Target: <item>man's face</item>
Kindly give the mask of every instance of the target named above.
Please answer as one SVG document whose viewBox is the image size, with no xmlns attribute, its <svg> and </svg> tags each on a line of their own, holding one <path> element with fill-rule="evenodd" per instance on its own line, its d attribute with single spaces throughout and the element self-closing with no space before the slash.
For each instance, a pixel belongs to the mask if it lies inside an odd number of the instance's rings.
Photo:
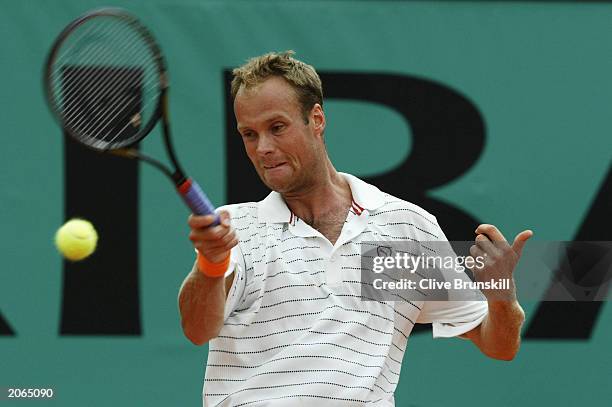
<svg viewBox="0 0 612 407">
<path fill-rule="evenodd" d="M 325 124 L 325 119 L 321 108 L 317 103 L 309 115 L 309 123 L 306 125 L 295 91 L 285 80 L 279 77 L 272 77 L 256 87 L 239 90 L 233 103 L 239 132 L 242 137 L 247 154 L 263 182 L 271 189 L 281 193 L 300 192 L 316 181 L 316 176 L 325 160 L 326 154 L 322 139 L 322 134 Z"/>
</svg>

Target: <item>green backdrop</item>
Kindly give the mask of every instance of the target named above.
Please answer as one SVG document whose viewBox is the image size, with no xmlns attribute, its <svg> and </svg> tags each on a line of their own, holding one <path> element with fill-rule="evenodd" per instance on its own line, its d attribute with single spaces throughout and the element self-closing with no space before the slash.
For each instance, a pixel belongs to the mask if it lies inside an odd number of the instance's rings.
<svg viewBox="0 0 612 407">
<path fill-rule="evenodd" d="M 501 228 L 508 238 L 529 226 L 539 239 L 572 240 L 609 168 L 611 156 L 612 112 L 612 4 L 568 2 L 247 1 L 151 0 L 146 2 L 106 1 L 130 9 L 153 28 L 168 58 L 171 77 L 171 110 L 178 154 L 188 171 L 203 182 L 215 205 L 225 204 L 224 117 L 222 70 L 269 50 L 295 49 L 298 57 L 323 70 L 400 73 L 430 79 L 460 91 L 476 105 L 486 121 L 487 143 L 479 161 L 462 177 L 430 194 Z M 182 336 L 177 311 L 177 291 L 193 259 L 186 221 L 187 213 L 160 174 L 144 166 L 141 171 L 140 242 L 143 335 L 139 337 L 86 337 L 58 335 L 63 265 L 52 244 L 54 231 L 63 223 L 63 143 L 60 131 L 44 104 L 41 87 L 42 61 L 54 37 L 72 18 L 102 3 L 86 0 L 26 1 L 0 0 L 0 76 L 3 80 L 0 119 L 3 136 L 0 151 L 0 215 L 2 262 L 0 277 L 0 311 L 17 336 L 0 336 L 0 387 L 53 387 L 55 400 L 14 403 L 62 406 L 199 406 L 207 348 L 193 346 Z M 574 405 L 603 406 L 611 402 L 611 308 L 604 306 L 589 341 L 525 341 L 517 359 L 510 363 L 489 360 L 468 343 L 458 340 L 433 340 L 427 335 L 414 335 L 410 340 L 396 397 L 397 406 L 493 405 L 504 406 Z M 326 132 L 330 154 L 340 170 L 371 176 L 393 167 L 410 152 L 410 128 L 397 113 L 381 106 L 331 100 L 326 107 L 329 126 Z M 392 148 L 382 160 L 368 160 L 368 140 L 374 135 Z M 157 141 L 148 140 L 143 147 L 154 154 L 164 153 Z M 528 319 L 536 304 L 525 303 Z"/>
</svg>

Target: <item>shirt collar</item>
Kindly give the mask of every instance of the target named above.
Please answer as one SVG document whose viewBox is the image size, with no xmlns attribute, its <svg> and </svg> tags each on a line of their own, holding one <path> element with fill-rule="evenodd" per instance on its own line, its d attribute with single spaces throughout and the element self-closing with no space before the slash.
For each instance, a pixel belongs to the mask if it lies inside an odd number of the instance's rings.
<svg viewBox="0 0 612 407">
<path fill-rule="evenodd" d="M 345 173 L 339 173 L 349 184 L 353 198 L 353 202 L 361 208 L 373 211 L 384 204 L 384 194 L 376 187 L 367 183 L 352 175 Z M 272 191 L 266 198 L 258 203 L 258 217 L 261 222 L 272 223 L 286 223 L 291 221 L 292 214 L 282 197 L 278 192 Z"/>
</svg>

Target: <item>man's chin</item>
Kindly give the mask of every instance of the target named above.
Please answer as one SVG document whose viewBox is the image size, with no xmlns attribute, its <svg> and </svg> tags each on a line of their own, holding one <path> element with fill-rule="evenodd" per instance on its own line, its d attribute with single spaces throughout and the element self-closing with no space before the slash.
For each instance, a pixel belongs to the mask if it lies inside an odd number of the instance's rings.
<svg viewBox="0 0 612 407">
<path fill-rule="evenodd" d="M 281 193 L 287 190 L 288 188 L 288 182 L 284 180 L 276 178 L 262 176 L 260 173 L 260 178 L 265 185 L 271 190 Z"/>
<path fill-rule="evenodd" d="M 277 192 L 282 193 L 292 189 L 293 182 L 293 178 L 284 174 L 281 176 L 260 176 L 264 184 L 270 189 Z"/>
<path fill-rule="evenodd" d="M 279 193 L 283 193 L 288 191 L 292 189 L 291 188 L 289 184 L 275 181 L 275 182 L 264 181 L 264 184 L 270 189 L 274 191 Z"/>
</svg>

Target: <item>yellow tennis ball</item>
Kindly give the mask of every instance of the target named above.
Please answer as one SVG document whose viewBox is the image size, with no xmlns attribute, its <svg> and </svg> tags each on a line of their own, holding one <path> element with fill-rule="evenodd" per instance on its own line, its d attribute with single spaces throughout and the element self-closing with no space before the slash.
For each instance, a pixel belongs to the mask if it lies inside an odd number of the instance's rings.
<svg viewBox="0 0 612 407">
<path fill-rule="evenodd" d="M 55 241 L 58 251 L 67 259 L 73 261 L 78 261 L 84 259 L 93 253 L 96 247 L 98 239 L 98 235 L 94 227 L 89 221 L 82 219 L 71 219 L 58 229 L 55 236 Z"/>
</svg>

